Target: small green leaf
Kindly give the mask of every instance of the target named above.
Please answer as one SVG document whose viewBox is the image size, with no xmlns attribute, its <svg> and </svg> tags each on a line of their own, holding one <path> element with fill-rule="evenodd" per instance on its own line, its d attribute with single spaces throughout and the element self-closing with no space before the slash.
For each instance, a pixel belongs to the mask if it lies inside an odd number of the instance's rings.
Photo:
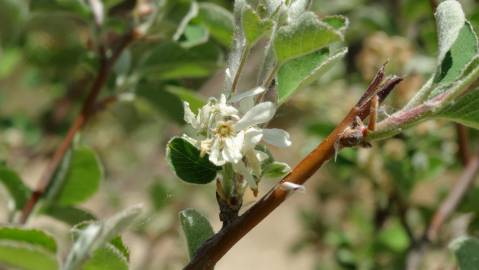
<svg viewBox="0 0 479 270">
<path fill-rule="evenodd" d="M 109 241 L 114 240 L 117 235 L 137 220 L 141 212 L 140 206 L 133 206 L 117 214 L 112 217 L 102 221 L 88 222 L 78 224 L 72 231 L 75 241 L 67 257 L 63 270 L 74 270 L 84 266 L 88 266 L 87 270 L 98 269 L 104 269 L 100 267 L 110 266 L 107 261 L 101 260 L 94 264 L 90 264 L 89 258 L 95 258 L 97 252 L 101 253 L 97 259 L 105 258 L 106 254 L 111 254 L 112 247 L 117 251 L 115 257 L 108 257 L 113 260 L 111 266 L 121 267 L 117 269 L 123 269 L 123 261 L 127 262 L 126 254 L 123 248 L 119 248 L 118 243 Z M 110 251 L 102 251 L 102 249 L 107 248 L 111 244 Z"/>
<path fill-rule="evenodd" d="M 443 118 L 457 122 L 473 128 L 479 129 L 479 89 L 475 89 L 470 91 L 463 96 L 458 98 L 455 102 L 445 107 L 442 111 L 438 113 L 438 117 Z"/>
<path fill-rule="evenodd" d="M 281 162 L 274 161 L 274 162 L 267 164 L 263 170 L 263 176 L 269 178 L 277 178 L 282 177 L 290 172 L 291 170 L 290 166 L 288 164 Z"/>
<path fill-rule="evenodd" d="M 197 3 L 196 1 L 188 0 L 177 0 L 175 4 L 179 5 L 188 6 L 187 11 L 178 23 L 178 27 L 174 35 L 173 36 L 173 40 L 177 41 L 185 31 L 189 23 L 192 19 L 198 15 L 199 8 Z M 174 7 L 175 11 L 178 8 Z"/>
<path fill-rule="evenodd" d="M 0 266 L 9 266 L 16 269 L 29 270 L 53 270 L 58 269 L 58 264 L 56 258 L 57 245 L 55 241 L 52 237 L 40 230 L 11 227 L 0 227 Z"/>
<path fill-rule="evenodd" d="M 34 248 L 27 245 L 20 245 L 14 244 L 7 242 L 0 241 L 0 266 L 9 266 L 15 269 L 28 270 L 54 270 L 58 269 L 58 263 L 55 255 L 47 253 L 45 251 Z"/>
<path fill-rule="evenodd" d="M 206 184 L 214 180 L 220 167 L 216 166 L 209 161 L 208 154 L 200 158 L 200 152 L 196 147 L 186 140 L 178 137 L 174 137 L 169 142 L 167 146 L 167 158 L 177 176 L 185 182 L 197 184 Z"/>
<path fill-rule="evenodd" d="M 328 24 L 320 21 L 314 13 L 310 12 L 305 12 L 297 20 L 290 24 L 279 28 L 279 29 L 274 40 L 274 48 L 276 56 L 279 62 L 283 63 L 288 60 L 302 56 L 311 53 L 343 39 L 343 35 Z"/>
<path fill-rule="evenodd" d="M 151 83 L 141 83 L 138 87 L 137 96 L 142 97 L 156 109 L 160 113 L 179 124 L 184 124 L 184 113 L 183 104 L 180 98 L 176 95 L 166 90 L 164 85 Z"/>
<path fill-rule="evenodd" d="M 183 37 L 180 41 L 181 46 L 188 49 L 189 48 L 203 44 L 207 42 L 209 37 L 209 33 L 207 29 L 204 27 L 200 25 L 188 25 L 185 30 L 183 34 L 184 39 Z"/>
<path fill-rule="evenodd" d="M 0 164 L 0 183 L 4 185 L 6 189 L 11 196 L 15 204 L 15 209 L 20 210 L 23 208 L 27 200 L 29 199 L 31 192 L 27 186 L 23 182 L 20 178 L 14 171 L 7 168 Z"/>
<path fill-rule="evenodd" d="M 206 217 L 205 217 L 194 209 L 185 209 L 180 212 L 179 215 L 180 222 L 185 236 L 188 248 L 188 252 L 190 259 L 194 256 L 198 248 L 209 238 L 214 234 L 212 227 Z"/>
<path fill-rule="evenodd" d="M 197 78 L 206 77 L 222 65 L 223 56 L 219 47 L 210 42 L 187 49 L 176 43 L 170 42 L 162 42 L 149 52 L 145 57 L 145 61 L 140 67 L 139 72 L 150 80 L 165 80 L 187 78 Z"/>
<path fill-rule="evenodd" d="M 459 269 L 464 270 L 477 270 L 479 263 L 479 241 L 478 239 L 466 236 L 463 236 L 456 239 L 450 244 L 450 248 L 454 253 L 456 257 L 459 267 Z"/>
<path fill-rule="evenodd" d="M 233 33 L 233 15 L 227 10 L 215 4 L 211 3 L 199 3 L 199 13 L 197 18 L 201 24 L 205 26 L 208 30 L 211 36 L 223 45 L 227 47 L 231 45 Z"/>
<path fill-rule="evenodd" d="M 57 246 L 55 241 L 52 237 L 45 233 L 39 230 L 34 229 L 30 229 L 11 227 L 0 227 L 0 241 L 5 241 L 5 240 L 23 243 L 40 248 L 44 249 L 54 254 L 57 250 Z"/>
<path fill-rule="evenodd" d="M 60 205 L 65 206 L 76 204 L 84 201 L 91 197 L 98 189 L 102 178 L 102 167 L 95 153 L 91 148 L 84 146 L 74 147 L 69 167 L 55 201 Z"/>
<path fill-rule="evenodd" d="M 326 48 L 307 55 L 294 59 L 282 65 L 277 74 L 277 80 L 278 102 L 281 103 L 285 102 L 294 92 L 310 82 L 316 79 L 325 71 L 344 57 L 347 52 L 346 48 L 332 55 L 330 55 L 329 49 Z"/>
<path fill-rule="evenodd" d="M 332 15 L 334 16 L 329 16 L 322 18 L 322 21 L 331 26 L 335 29 L 343 33 L 347 28 L 349 25 L 349 21 L 346 17 L 339 15 Z"/>
<path fill-rule="evenodd" d="M 170 85 L 165 86 L 165 90 L 177 96 L 181 101 L 185 101 L 189 103 L 191 110 L 194 112 L 198 111 L 198 109 L 205 105 L 206 101 L 205 97 L 202 96 L 196 92 L 190 89 L 178 86 Z"/>
<path fill-rule="evenodd" d="M 253 46 L 259 38 L 260 38 L 267 32 L 271 30 L 273 26 L 273 22 L 269 19 L 261 19 L 259 15 L 248 5 L 243 8 L 241 20 L 242 26 L 247 43 L 249 47 Z"/>
<path fill-rule="evenodd" d="M 92 220 L 96 220 L 96 217 L 92 214 L 82 209 L 70 206 L 60 206 L 52 205 L 47 208 L 43 209 L 42 212 L 47 215 L 72 226 L 82 222 Z"/>
<path fill-rule="evenodd" d="M 106 244 L 94 252 L 90 259 L 87 260 L 81 269 L 84 270 L 128 270 L 128 262 L 124 255 L 114 246 L 110 244 Z"/>
</svg>

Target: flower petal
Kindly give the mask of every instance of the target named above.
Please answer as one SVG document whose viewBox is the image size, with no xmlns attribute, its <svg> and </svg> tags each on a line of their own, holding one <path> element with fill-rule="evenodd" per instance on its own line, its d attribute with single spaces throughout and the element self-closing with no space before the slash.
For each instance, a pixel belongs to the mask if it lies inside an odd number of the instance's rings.
<svg viewBox="0 0 479 270">
<path fill-rule="evenodd" d="M 225 145 L 222 152 L 223 157 L 225 161 L 233 163 L 236 163 L 242 159 L 241 149 L 242 145 L 237 143 L 238 139 L 234 138 L 226 138 L 225 141 Z M 242 137 L 241 140 L 242 142 Z"/>
<path fill-rule="evenodd" d="M 241 130 L 254 125 L 265 123 L 272 119 L 274 115 L 276 110 L 275 105 L 271 102 L 264 102 L 256 105 L 247 112 L 235 125 L 235 130 Z"/>
<path fill-rule="evenodd" d="M 253 171 L 256 176 L 260 176 L 261 174 L 261 161 L 259 160 L 255 150 L 254 149 L 250 149 L 245 153 L 245 157 L 248 165 Z"/>
<path fill-rule="evenodd" d="M 225 164 L 226 163 L 221 154 L 220 156 L 220 141 L 219 139 L 215 139 L 212 146 L 211 147 L 211 151 L 209 155 L 209 160 L 214 164 L 218 166 L 221 166 Z"/>
<path fill-rule="evenodd" d="M 274 145 L 278 147 L 287 147 L 291 145 L 292 143 L 290 139 L 289 133 L 281 129 L 263 129 L 263 139 L 268 143 Z"/>
<path fill-rule="evenodd" d="M 264 92 L 265 90 L 266 89 L 262 87 L 258 87 L 241 93 L 240 93 L 231 97 L 229 100 L 230 103 L 235 103 L 240 101 L 248 97 L 253 97 Z"/>
<path fill-rule="evenodd" d="M 185 122 L 191 125 L 195 128 L 196 121 L 196 117 L 194 113 L 192 111 L 188 102 L 184 101 L 186 102 L 183 102 L 184 114 L 184 118 Z"/>
<path fill-rule="evenodd" d="M 255 128 L 248 128 L 244 133 L 244 143 L 242 149 L 244 151 L 248 151 L 246 150 L 252 149 L 260 142 L 263 136 L 261 129 Z"/>
</svg>

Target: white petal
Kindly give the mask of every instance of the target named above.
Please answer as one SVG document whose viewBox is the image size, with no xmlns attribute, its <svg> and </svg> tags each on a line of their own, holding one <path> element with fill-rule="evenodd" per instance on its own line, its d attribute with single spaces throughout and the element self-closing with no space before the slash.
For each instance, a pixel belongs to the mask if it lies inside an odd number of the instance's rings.
<svg viewBox="0 0 479 270">
<path fill-rule="evenodd" d="M 261 151 L 256 151 L 256 157 L 259 161 L 263 162 L 262 161 L 266 160 L 269 156 L 265 153 Z"/>
<path fill-rule="evenodd" d="M 209 160 L 214 164 L 218 166 L 221 166 L 225 164 L 226 163 L 221 154 L 220 156 L 220 142 L 217 138 L 216 141 L 215 139 L 211 148 L 211 152 L 209 156 Z"/>
<path fill-rule="evenodd" d="M 186 102 L 183 102 L 184 114 L 184 118 L 185 122 L 193 126 L 194 128 L 194 123 L 196 123 L 196 117 L 194 113 L 192 111 L 188 102 L 184 101 Z"/>
<path fill-rule="evenodd" d="M 225 141 L 225 145 L 223 149 L 222 153 L 224 160 L 225 160 L 232 163 L 236 163 L 242 159 L 242 155 L 240 151 L 241 149 L 241 144 L 237 144 L 234 138 L 226 138 Z"/>
<path fill-rule="evenodd" d="M 247 97 L 243 99 L 239 102 L 239 111 L 243 114 L 247 113 L 253 106 L 254 108 L 255 102 L 255 98 L 253 97 Z"/>
<path fill-rule="evenodd" d="M 281 183 L 281 187 L 283 190 L 290 191 L 297 191 L 304 192 L 306 191 L 305 186 L 290 182 L 285 182 Z"/>
<path fill-rule="evenodd" d="M 246 150 L 252 149 L 260 142 L 263 136 L 261 129 L 255 128 L 248 128 L 245 132 L 244 138 L 243 151 L 248 151 Z"/>
<path fill-rule="evenodd" d="M 281 129 L 263 129 L 263 139 L 268 143 L 274 145 L 278 147 L 287 147 L 291 145 L 292 143 L 289 134 L 285 131 Z"/>
<path fill-rule="evenodd" d="M 233 168 L 236 173 L 238 173 L 244 177 L 248 183 L 251 189 L 256 190 L 258 189 L 257 184 L 253 176 L 242 161 L 239 162 L 233 165 Z"/>
<path fill-rule="evenodd" d="M 235 103 L 240 101 L 248 97 L 253 97 L 264 92 L 265 90 L 266 89 L 262 87 L 258 87 L 251 90 L 246 91 L 231 97 L 229 100 L 230 103 Z"/>
<path fill-rule="evenodd" d="M 254 125 L 265 123 L 272 119 L 276 111 L 275 106 L 272 102 L 264 102 L 256 105 L 252 108 L 236 123 L 235 128 L 237 130 L 241 130 Z"/>
</svg>

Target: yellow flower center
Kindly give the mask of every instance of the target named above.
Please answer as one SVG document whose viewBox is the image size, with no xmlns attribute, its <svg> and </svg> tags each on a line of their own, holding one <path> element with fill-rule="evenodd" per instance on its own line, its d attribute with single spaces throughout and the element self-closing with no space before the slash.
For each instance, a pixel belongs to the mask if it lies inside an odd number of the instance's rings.
<svg viewBox="0 0 479 270">
<path fill-rule="evenodd" d="M 220 121 L 217 126 L 216 131 L 216 133 L 220 135 L 222 137 L 229 137 L 233 135 L 234 131 L 232 123 L 232 121 Z"/>
</svg>

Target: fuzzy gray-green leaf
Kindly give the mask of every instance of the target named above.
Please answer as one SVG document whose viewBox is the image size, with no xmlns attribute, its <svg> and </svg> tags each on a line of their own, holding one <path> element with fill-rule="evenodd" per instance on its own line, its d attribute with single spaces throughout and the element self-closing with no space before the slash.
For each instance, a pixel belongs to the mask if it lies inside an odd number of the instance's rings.
<svg viewBox="0 0 479 270">
<path fill-rule="evenodd" d="M 274 40 L 274 48 L 276 56 L 279 62 L 283 63 L 288 60 L 302 56 L 311 53 L 343 39 L 343 35 L 331 26 L 319 20 L 315 14 L 311 12 L 305 12 L 295 21 L 288 25 L 281 27 L 278 31 Z"/>
<path fill-rule="evenodd" d="M 455 102 L 445 107 L 438 115 L 441 118 L 443 118 L 457 122 L 473 128 L 479 129 L 479 89 L 474 89 L 463 96 L 459 97 Z"/>
<path fill-rule="evenodd" d="M 206 240 L 212 236 L 214 232 L 209 222 L 206 217 L 205 217 L 197 211 L 193 209 L 185 209 L 180 212 L 179 215 L 181 226 L 185 236 L 187 242 L 189 258 L 193 257 L 197 250 L 202 244 Z"/>
<path fill-rule="evenodd" d="M 330 56 L 330 50 L 325 48 L 307 55 L 294 59 L 282 65 L 277 74 L 277 80 L 278 102 L 281 103 L 285 102 L 293 93 L 308 83 L 316 79 L 325 71 L 340 60 L 347 52 L 346 48 Z"/>
<path fill-rule="evenodd" d="M 454 253 L 460 270 L 477 270 L 479 265 L 479 240 L 471 237 L 464 236 L 456 239 L 450 244 L 450 247 Z"/>
</svg>

